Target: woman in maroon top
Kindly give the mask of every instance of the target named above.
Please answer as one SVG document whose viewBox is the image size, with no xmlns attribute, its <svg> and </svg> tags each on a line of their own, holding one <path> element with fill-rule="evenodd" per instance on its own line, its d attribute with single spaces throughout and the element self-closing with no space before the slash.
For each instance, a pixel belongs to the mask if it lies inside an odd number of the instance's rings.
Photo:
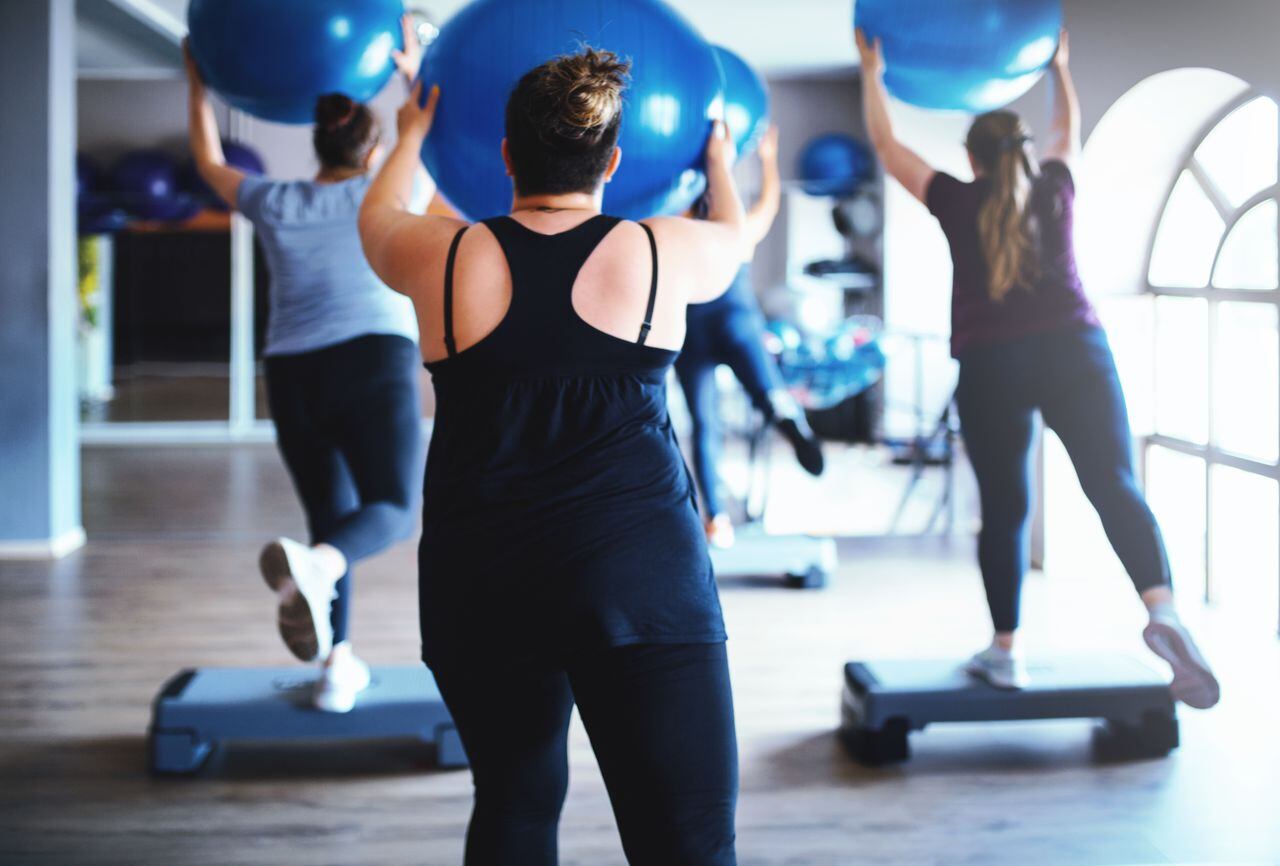
<svg viewBox="0 0 1280 866">
<path fill-rule="evenodd" d="M 1028 678 L 1016 641 L 1021 583 L 1026 567 L 1031 494 L 1030 464 L 1037 411 L 1062 440 L 1085 491 L 1151 616 L 1143 635 L 1149 647 L 1173 667 L 1173 696 L 1195 707 L 1208 708 L 1219 700 L 1219 684 L 1174 610 L 1166 553 L 1158 526 L 1135 480 L 1126 407 L 1107 339 L 1077 275 L 1073 241 L 1074 183 L 1069 165 L 1079 148 L 1079 108 L 1068 70 L 1065 32 L 1052 65 L 1053 119 L 1040 161 L 1036 161 L 1029 130 L 1015 112 L 995 111 L 975 118 L 965 143 L 976 180 L 966 183 L 935 169 L 895 138 L 887 107 L 881 48 L 859 32 L 864 105 L 870 137 L 886 171 L 929 208 L 947 236 L 953 261 L 952 350 L 961 367 L 956 399 L 967 450 L 979 484 L 983 523 L 979 539 L 979 559 L 995 632 L 992 644 L 969 661 L 968 671 L 1001 688 L 1023 688 Z"/>
</svg>

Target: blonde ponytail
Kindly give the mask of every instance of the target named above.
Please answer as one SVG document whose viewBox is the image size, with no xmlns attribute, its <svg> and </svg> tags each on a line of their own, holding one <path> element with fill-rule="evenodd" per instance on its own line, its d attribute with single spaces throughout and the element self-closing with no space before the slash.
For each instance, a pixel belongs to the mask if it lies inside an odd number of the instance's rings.
<svg viewBox="0 0 1280 866">
<path fill-rule="evenodd" d="M 1002 301 L 1014 287 L 1031 285 L 1038 270 L 1037 226 L 1029 208 L 1033 183 L 1036 173 L 1030 149 L 1030 135 L 1020 118 L 1011 111 L 996 111 L 979 116 L 971 126 L 966 142 L 968 149 L 990 184 L 990 191 L 979 212 L 978 229 L 980 242 L 989 277 L 988 292 L 993 301 Z"/>
</svg>

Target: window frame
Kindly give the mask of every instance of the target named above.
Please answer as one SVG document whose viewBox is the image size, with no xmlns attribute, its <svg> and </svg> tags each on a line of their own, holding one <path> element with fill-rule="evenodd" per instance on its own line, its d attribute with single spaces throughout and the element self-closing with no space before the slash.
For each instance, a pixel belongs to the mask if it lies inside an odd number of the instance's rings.
<svg viewBox="0 0 1280 866">
<path fill-rule="evenodd" d="M 1268 200 L 1274 200 L 1280 209 L 1280 182 L 1259 190 L 1235 208 L 1196 156 L 1196 152 L 1208 136 L 1233 112 L 1259 97 L 1280 100 L 1255 88 L 1249 88 L 1227 103 L 1198 130 L 1164 193 L 1160 213 L 1147 247 L 1143 273 L 1147 295 L 1153 300 L 1163 297 L 1204 299 L 1208 304 L 1207 327 L 1208 366 L 1206 380 L 1207 441 L 1204 445 L 1154 431 L 1140 439 L 1142 472 L 1145 479 L 1148 469 L 1150 448 L 1159 447 L 1201 459 L 1205 476 L 1205 530 L 1204 547 L 1205 601 L 1211 603 L 1217 598 L 1213 569 L 1213 466 L 1221 465 L 1277 481 L 1277 497 L 1280 498 L 1280 462 L 1270 463 L 1229 452 L 1219 447 L 1215 426 L 1218 305 L 1225 302 L 1273 305 L 1280 322 L 1280 286 L 1262 290 L 1222 288 L 1213 285 L 1215 273 L 1226 241 L 1241 218 L 1253 208 Z M 1178 288 L 1155 285 L 1151 280 L 1151 269 L 1158 233 L 1166 215 L 1175 186 L 1185 171 L 1189 172 L 1222 218 L 1224 227 L 1217 243 L 1207 286 L 1193 288 Z M 1160 375 L 1156 353 L 1156 323 L 1152 330 L 1151 357 L 1156 360 L 1156 375 Z M 1280 273 L 1280 220 L 1277 220 L 1277 272 Z M 1276 629 L 1280 635 L 1280 609 L 1276 609 Z M 1280 178 L 1280 148 L 1277 148 L 1277 174 Z M 1159 411 L 1157 390 L 1154 409 L 1158 418 Z M 1280 570 L 1274 577 L 1280 583 Z"/>
</svg>

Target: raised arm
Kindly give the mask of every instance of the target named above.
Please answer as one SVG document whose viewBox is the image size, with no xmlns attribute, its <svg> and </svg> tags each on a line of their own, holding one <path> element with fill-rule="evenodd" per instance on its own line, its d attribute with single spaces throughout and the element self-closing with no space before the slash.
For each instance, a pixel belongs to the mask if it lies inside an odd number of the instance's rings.
<svg viewBox="0 0 1280 866">
<path fill-rule="evenodd" d="M 216 120 L 204 83 L 188 47 L 184 41 L 184 58 L 189 87 L 189 116 L 188 120 L 190 147 L 197 172 L 215 193 L 230 207 L 235 208 L 240 185 L 245 177 L 245 173 L 226 164 Z"/>
<path fill-rule="evenodd" d="M 1069 165 L 1080 150 L 1080 106 L 1068 65 L 1069 59 L 1069 48 L 1067 31 L 1062 30 L 1058 47 L 1051 64 L 1051 115 L 1050 130 L 1041 152 L 1044 159 L 1058 159 Z"/>
<path fill-rule="evenodd" d="M 914 197 L 923 202 L 930 183 L 936 172 L 924 159 L 896 138 L 888 108 L 888 95 L 883 82 L 884 62 L 879 38 L 871 43 L 860 28 L 856 34 L 861 63 L 862 99 L 869 137 L 885 171 L 900 182 Z"/>
<path fill-rule="evenodd" d="M 708 213 L 705 219 L 698 220 L 681 217 L 654 218 L 643 221 L 653 229 L 668 266 L 664 271 L 666 284 L 675 288 L 686 303 L 700 303 L 712 300 L 725 293 L 747 253 L 746 216 L 732 173 L 734 147 L 725 125 L 717 121 L 707 142 L 706 159 Z"/>
<path fill-rule="evenodd" d="M 431 127 L 440 94 L 438 87 L 432 89 L 424 106 L 419 106 L 422 84 L 419 80 L 397 115 L 398 139 L 367 190 L 359 212 L 358 226 L 366 258 L 374 271 L 388 286 L 402 293 L 413 295 L 425 265 L 436 252 L 439 243 L 466 223 L 442 216 L 412 214 L 409 208 L 414 195 L 414 175 L 424 179 L 428 186 L 423 193 L 428 200 L 435 193 L 435 184 L 420 168 L 420 149 Z"/>
<path fill-rule="evenodd" d="M 752 249 L 760 243 L 770 231 L 780 209 L 782 185 L 778 161 L 778 129 L 776 125 L 770 125 L 761 140 L 757 151 L 761 164 L 761 186 L 759 198 L 746 214 L 746 240 Z"/>
</svg>

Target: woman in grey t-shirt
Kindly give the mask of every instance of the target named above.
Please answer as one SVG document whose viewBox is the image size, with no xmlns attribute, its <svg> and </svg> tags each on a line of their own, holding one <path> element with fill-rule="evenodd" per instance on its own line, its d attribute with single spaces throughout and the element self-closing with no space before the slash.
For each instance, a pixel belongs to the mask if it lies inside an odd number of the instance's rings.
<svg viewBox="0 0 1280 866">
<path fill-rule="evenodd" d="M 352 563 L 377 553 L 411 533 L 415 480 L 420 475 L 421 431 L 417 375 L 417 324 L 411 301 L 382 284 L 365 260 L 357 230 L 357 214 L 369 183 L 368 172 L 380 154 L 380 129 L 370 109 L 341 94 L 325 94 L 316 101 L 313 142 L 320 169 L 314 180 L 283 182 L 248 176 L 225 163 L 215 120 L 200 74 L 188 54 L 191 147 L 198 173 L 221 198 L 252 221 L 261 241 L 271 277 L 265 363 L 268 395 L 280 450 L 306 513 L 310 544 L 282 537 L 265 545 L 260 558 L 263 577 L 278 596 L 278 624 L 285 643 L 298 658 L 323 664 L 313 698 L 318 709 L 346 713 L 369 682 L 369 669 L 352 651 L 348 636 Z M 406 23 L 406 52 L 397 56 L 397 65 L 410 78 L 417 71 L 419 49 Z"/>
</svg>

